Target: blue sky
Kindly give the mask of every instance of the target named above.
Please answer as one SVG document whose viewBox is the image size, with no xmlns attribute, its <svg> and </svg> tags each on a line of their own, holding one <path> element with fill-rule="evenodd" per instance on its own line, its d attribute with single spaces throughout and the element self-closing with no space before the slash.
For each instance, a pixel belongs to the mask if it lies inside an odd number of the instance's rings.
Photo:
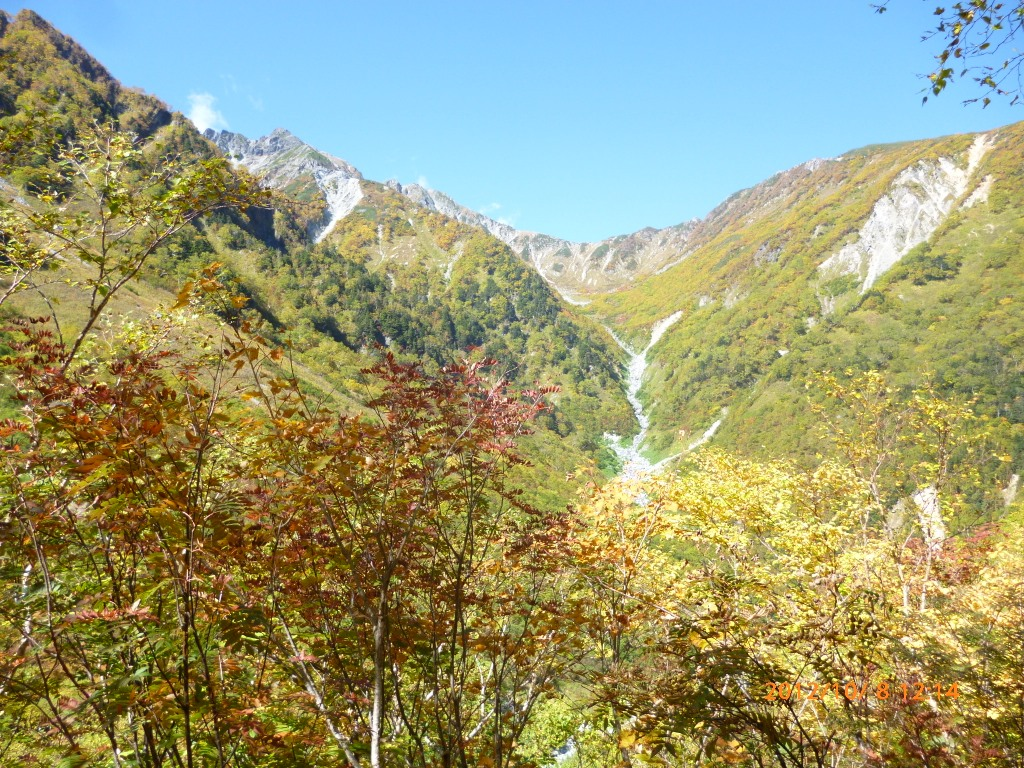
<svg viewBox="0 0 1024 768">
<path fill-rule="evenodd" d="M 368 179 L 423 183 L 517 227 L 576 240 L 592 240 L 701 217 L 734 192 L 814 157 L 832 157 L 859 146 L 988 129 L 1024 119 L 1024 108 L 995 102 L 986 109 L 960 104 L 975 93 L 966 84 L 920 104 L 935 45 L 920 42 L 933 19 L 935 0 L 890 0 L 889 12 L 878 16 L 867 0 L 747 0 L 622 2 L 395 0 L 347 1 L 40 0 L 25 4 L 81 43 L 121 81 L 161 97 L 176 109 L 254 138 L 284 126 L 306 141 L 357 166 Z"/>
</svg>

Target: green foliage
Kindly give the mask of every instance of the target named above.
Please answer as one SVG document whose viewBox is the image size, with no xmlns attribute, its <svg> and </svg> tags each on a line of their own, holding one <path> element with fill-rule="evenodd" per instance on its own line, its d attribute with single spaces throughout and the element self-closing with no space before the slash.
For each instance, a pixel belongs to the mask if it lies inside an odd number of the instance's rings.
<svg viewBox="0 0 1024 768">
<path fill-rule="evenodd" d="M 570 439 L 579 453 L 573 454 L 577 462 L 601 450 L 600 435 L 607 431 L 629 432 L 632 419 L 618 384 L 618 360 L 608 340 L 590 321 L 568 313 L 543 280 L 496 239 L 419 208 L 387 188 L 367 184 L 368 190 L 359 208 L 339 223 L 323 243 L 276 250 L 260 244 L 229 222 L 206 224 L 208 239 L 218 243 L 217 254 L 239 277 L 239 286 L 274 325 L 289 327 L 288 336 L 296 352 L 305 357 L 329 349 L 324 340 L 334 342 L 341 350 L 327 353 L 326 360 L 385 346 L 400 355 L 444 365 L 468 348 L 498 360 L 512 381 L 527 385 L 540 380 L 557 384 L 563 392 L 554 398 L 555 409 L 541 424 Z M 162 274 L 179 276 L 201 267 L 206 253 L 188 253 L 174 243 L 153 265 Z"/>
<path fill-rule="evenodd" d="M 563 505 L 582 481 L 618 471 L 599 435 L 633 428 L 617 368 L 621 357 L 593 321 L 564 306 L 532 269 L 496 240 L 369 182 L 360 205 L 320 244 L 307 237 L 322 209 L 277 196 L 273 213 L 248 208 L 250 187 L 189 127 L 165 124 L 68 41 L 28 11 L 0 25 L 0 163 L 17 190 L 0 204 L 4 310 L 44 308 L 45 318 L 15 321 L 6 333 L 0 466 L 0 765 L 232 766 L 551 765 L 567 748 L 578 765 L 1015 765 L 1021 753 L 1021 518 L 1003 499 L 1024 448 L 1019 258 L 1024 227 L 1018 207 L 1024 127 L 1006 129 L 978 173 L 994 177 L 989 201 L 960 211 L 862 296 L 855 276 L 821 275 L 818 264 L 853 239 L 878 197 L 907 165 L 965 152 L 969 138 L 865 149 L 839 161 L 794 170 L 729 199 L 699 231 L 700 248 L 669 272 L 586 308 L 635 342 L 676 308 L 685 313 L 653 350 L 646 396 L 654 417 L 650 449 L 665 455 L 685 446 L 728 406 L 719 440 L 765 461 L 712 451 L 690 460 L 679 474 L 586 487 L 570 509 Z M 927 689 L 927 706 L 879 694 L 879 683 Z M 830 700 L 793 699 L 793 683 L 835 687 Z M 518 395 L 508 385 L 555 384 Z"/>
<path fill-rule="evenodd" d="M 1024 19 L 1024 4 L 998 2 L 987 0 L 970 0 L 970 2 L 955 2 L 950 7 L 936 6 L 934 13 L 937 19 L 936 26 L 922 37 L 926 40 L 936 39 L 942 47 L 935 57 L 935 68 L 928 76 L 930 84 L 927 90 L 934 95 L 938 95 L 959 78 L 969 75 L 984 95 L 966 99 L 964 104 L 980 102 L 986 107 L 994 96 L 1008 97 L 1011 104 L 1016 104 L 1021 96 L 1019 73 L 1024 56 L 1013 43 Z M 880 14 L 887 10 L 888 0 L 874 7 Z"/>
<path fill-rule="evenodd" d="M 10 283 L 0 298 L 0 305 L 17 292 L 31 289 L 46 297 L 44 274 L 72 262 L 85 277 L 67 281 L 80 295 L 87 314 L 79 329 L 67 337 L 68 349 L 64 367 L 70 364 L 112 298 L 139 273 L 156 251 L 197 218 L 219 208 L 256 202 L 260 195 L 247 179 L 235 176 L 221 158 L 182 161 L 160 154 L 162 145 L 141 145 L 132 136 L 108 127 L 91 132 L 84 140 L 53 148 L 54 161 L 46 168 L 45 183 L 29 201 L 19 197 L 0 203 L 0 225 L 6 250 L 1 273 Z M 65 330 L 54 313 L 54 328 L 63 343 Z"/>
<path fill-rule="evenodd" d="M 120 86 L 101 65 L 72 40 L 60 34 L 33 12 L 25 9 L 0 31 L 0 129 L 9 130 L 29 114 L 46 114 L 52 116 L 51 129 L 54 134 L 69 139 L 88 132 L 97 124 L 115 123 L 120 129 L 147 136 L 171 122 L 171 115 L 165 106 L 154 98 Z"/>
<path fill-rule="evenodd" d="M 127 120 L 142 102 L 160 104 L 121 88 L 88 55 L 28 11 L 9 24 L 0 40 L 0 53 L 10 65 L 0 78 L 0 93 L 12 93 L 0 148 L 5 175 L 30 195 L 27 208 L 1 206 L 11 276 L 3 289 L 17 293 L 17 310 L 51 314 L 64 334 L 89 336 L 106 307 L 129 312 L 130 302 L 122 303 L 120 278 L 134 275 L 128 290 L 151 308 L 215 260 L 223 265 L 222 274 L 268 324 L 272 337 L 291 344 L 297 360 L 322 390 L 337 390 L 341 402 L 360 390 L 359 371 L 378 345 L 438 367 L 451 362 L 469 348 L 500 360 L 510 378 L 524 385 L 546 380 L 563 388 L 545 425 L 568 439 L 569 453 L 554 460 L 563 476 L 600 451 L 604 431 L 629 432 L 632 418 L 618 383 L 618 352 L 592 322 L 567 312 L 542 279 L 493 238 L 419 207 L 383 186 L 366 183 L 363 204 L 322 243 L 312 244 L 307 232 L 323 215 L 322 206 L 274 196 L 274 213 L 243 207 L 201 217 L 188 216 L 145 244 L 134 231 L 120 243 L 138 258 L 112 270 L 113 261 L 91 262 L 101 274 L 90 273 L 77 258 L 42 258 L 51 248 L 36 235 L 28 239 L 22 223 L 39 231 L 45 207 L 55 210 L 71 199 L 83 217 L 106 207 L 104 190 L 91 195 L 85 176 L 71 166 L 99 162 L 97 135 L 117 136 L 117 126 L 135 127 L 140 136 L 131 147 L 114 147 L 116 182 L 124 193 L 155 194 L 160 179 L 147 180 L 159 163 L 168 180 L 179 171 L 205 169 L 208 178 L 227 169 L 210 144 L 187 125 L 158 123 L 145 128 Z M 101 242 L 82 218 L 73 238 Z M 194 213 L 210 213 L 197 199 Z M 241 173 L 233 178 L 242 186 L 249 183 Z M 61 95 L 59 101 L 47 100 L 46 93 Z M 572 493 L 563 485 L 563 500 Z"/>
<path fill-rule="evenodd" d="M 812 456 L 825 449 L 806 410 L 803 383 L 823 369 L 887 370 L 900 385 L 920 384 L 928 372 L 941 392 L 950 396 L 978 396 L 977 409 L 988 416 L 1005 416 L 1000 439 L 1019 446 L 1020 361 L 1013 351 L 1021 317 L 1014 302 L 1022 287 L 1015 259 L 1022 246 L 1018 186 L 1021 176 L 1022 126 L 1001 130 L 974 177 L 976 184 L 989 177 L 989 200 L 953 213 L 928 241 L 906 255 L 862 296 L 855 275 L 824 276 L 817 266 L 852 239 L 876 202 L 903 168 L 938 157 L 963 157 L 971 136 L 873 148 L 813 168 L 799 168 L 736 196 L 711 215 L 696 236 L 702 244 L 690 257 L 663 275 L 628 290 L 595 299 L 589 308 L 626 336 L 640 336 L 655 321 L 680 308 L 685 313 L 650 353 L 651 367 L 643 396 L 651 402 L 651 444 L 665 445 L 664 455 L 680 452 L 728 409 L 715 442 L 750 454 Z M 777 261 L 757 263 L 764 243 L 781 248 Z M 1021 471 L 1021 452 L 1014 447 L 1014 471 Z"/>
<path fill-rule="evenodd" d="M 70 353 L 39 323 L 21 322 L 8 366 L 23 416 L 2 425 L 0 570 L 12 580 L 0 597 L 0 690 L 8 736 L 0 748 L 0 764 L 16 764 L 31 757 L 102 765 L 107 753 L 136 766 L 314 765 L 331 753 L 353 766 L 400 759 L 411 765 L 436 765 L 456 753 L 461 764 L 510 761 L 534 704 L 548 695 L 553 679 L 576 661 L 580 633 L 562 614 L 575 598 L 567 592 L 567 515 L 532 509 L 508 481 L 509 469 L 524 462 L 514 447 L 545 393 L 511 394 L 501 381 L 486 380 L 481 362 L 445 367 L 432 376 L 389 355 L 364 373 L 373 381 L 368 420 L 338 415 L 300 391 L 297 379 L 277 375 L 285 355 L 243 322 L 217 339 L 195 333 L 195 298 L 220 296 L 223 286 L 209 275 L 180 297 L 187 316 L 171 314 L 150 327 L 129 327 L 112 354 L 92 365 L 60 366 Z"/>
</svg>

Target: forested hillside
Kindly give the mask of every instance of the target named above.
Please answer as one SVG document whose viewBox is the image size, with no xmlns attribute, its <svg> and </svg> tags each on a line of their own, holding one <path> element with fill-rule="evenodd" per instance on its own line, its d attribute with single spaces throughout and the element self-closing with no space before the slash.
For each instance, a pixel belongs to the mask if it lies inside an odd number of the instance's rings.
<svg viewBox="0 0 1024 768">
<path fill-rule="evenodd" d="M 1024 125 L 1018 123 L 985 136 L 958 136 L 898 145 L 865 148 L 836 159 L 815 161 L 783 173 L 722 203 L 691 235 L 692 253 L 667 273 L 623 291 L 596 298 L 589 309 L 628 337 L 642 337 L 653 322 L 681 310 L 682 315 L 652 352 L 651 372 L 642 394 L 651 402 L 652 451 L 657 457 L 676 453 L 715 421 L 722 419 L 716 443 L 763 456 L 779 454 L 810 456 L 825 449 L 808 416 L 806 383 L 818 370 L 887 370 L 894 386 L 908 388 L 931 380 L 945 395 L 976 399 L 979 413 L 1008 419 L 1002 435 L 1018 474 L 1022 467 L 1021 311 L 1017 303 L 1022 289 L 1024 241 L 1019 196 Z M 851 254 L 855 262 L 838 263 L 839 253 Z"/>
<path fill-rule="evenodd" d="M 125 88 L 74 42 L 28 10 L 0 24 L 0 765 L 125 768 L 663 766 L 1020 767 L 1024 744 L 1024 528 L 1018 490 L 1022 458 L 1021 319 L 1021 124 L 991 133 L 876 147 L 801 166 L 733 196 L 704 220 L 673 229 L 686 241 L 661 273 L 578 306 L 565 303 L 523 253 L 281 133 L 298 173 L 255 178 L 155 98 Z M 603 435 L 637 430 L 626 394 L 626 357 L 652 425 L 646 451 L 669 465 L 625 480 Z M 319 181 L 336 171 L 349 197 L 333 209 Z M 651 232 L 615 243 L 669 243 Z"/>
<path fill-rule="evenodd" d="M 327 240 L 317 243 L 309 235 L 308 222 L 321 214 L 305 200 L 280 196 L 257 205 L 193 221 L 159 244 L 132 284 L 133 300 L 150 308 L 174 295 L 189 278 L 214 260 L 222 265 L 221 279 L 231 281 L 250 301 L 247 309 L 260 315 L 272 337 L 288 344 L 322 391 L 337 390 L 344 401 L 376 345 L 437 365 L 456 360 L 470 348 L 478 355 L 496 358 L 504 375 L 524 386 L 540 382 L 560 388 L 540 426 L 538 456 L 554 460 L 545 473 L 560 478 L 583 462 L 609 459 L 599 437 L 607 430 L 628 433 L 635 429 L 618 381 L 618 350 L 607 334 L 560 302 L 544 281 L 485 233 L 423 209 L 382 186 L 370 184 L 372 191 Z M 75 140 L 106 124 L 153 140 L 151 154 L 162 152 L 180 159 L 210 159 L 219 153 L 179 115 L 174 116 L 156 99 L 122 88 L 87 53 L 28 11 L 7 26 L 3 39 L 4 77 L 0 92 L 9 114 L 4 123 L 10 138 L 22 124 L 42 129 L 48 140 Z M 9 161 L 11 184 L 32 186 L 35 173 L 41 188 L 52 168 L 45 152 L 21 148 Z M 62 295 L 63 302 L 52 309 L 69 324 L 79 323 L 82 308 L 73 295 Z M 20 298 L 28 311 L 47 311 L 36 293 Z M 556 492 L 564 502 L 569 487 L 555 483 Z M 114 302 L 121 312 L 132 313 L 131 305 Z M 563 447 L 549 450 L 556 438 Z"/>
</svg>

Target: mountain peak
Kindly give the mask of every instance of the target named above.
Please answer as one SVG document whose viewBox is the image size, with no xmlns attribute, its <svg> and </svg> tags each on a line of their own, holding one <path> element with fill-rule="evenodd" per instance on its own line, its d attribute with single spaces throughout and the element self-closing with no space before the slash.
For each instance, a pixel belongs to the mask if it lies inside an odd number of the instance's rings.
<svg viewBox="0 0 1024 768">
<path fill-rule="evenodd" d="M 13 21 L 21 23 L 27 23 L 37 28 L 48 31 L 56 31 L 54 27 L 36 12 L 30 9 L 26 8 L 18 12 Z M 11 16 L 6 12 L 2 12 L 7 19 L 11 21 Z"/>
<path fill-rule="evenodd" d="M 353 166 L 343 160 L 321 152 L 308 144 L 284 128 L 276 128 L 269 134 L 253 141 L 239 133 L 207 129 L 203 135 L 214 143 L 234 162 L 245 167 L 253 174 L 261 177 L 268 186 L 284 190 L 298 199 L 305 201 L 321 200 L 324 205 L 324 211 L 320 221 L 314 223 L 310 232 L 318 241 L 328 234 L 335 224 L 352 210 L 362 197 L 362 174 Z"/>
<path fill-rule="evenodd" d="M 5 12 L 0 12 L 4 18 L 0 22 L 0 37 L 6 35 L 11 29 L 28 27 L 37 30 L 53 48 L 58 56 L 74 66 L 91 81 L 118 90 L 119 86 L 106 68 L 70 37 L 62 33 L 37 13 L 27 8 L 20 10 L 13 19 Z"/>
<path fill-rule="evenodd" d="M 248 168 L 251 172 L 266 176 L 273 186 L 275 177 L 287 176 L 293 179 L 303 174 L 321 174 L 325 172 L 337 172 L 346 178 L 362 179 L 361 173 L 352 165 L 341 159 L 319 151 L 284 128 L 275 128 L 271 133 L 253 141 L 242 134 L 224 130 L 218 131 L 207 129 L 203 135 L 213 142 L 234 161 Z"/>
</svg>

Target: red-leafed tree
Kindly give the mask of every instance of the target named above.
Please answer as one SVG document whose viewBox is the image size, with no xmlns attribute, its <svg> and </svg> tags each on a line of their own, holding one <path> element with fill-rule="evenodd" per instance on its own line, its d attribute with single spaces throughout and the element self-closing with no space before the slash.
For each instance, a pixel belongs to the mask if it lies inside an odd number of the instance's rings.
<svg viewBox="0 0 1024 768">
<path fill-rule="evenodd" d="M 250 694 L 250 668 L 219 629 L 235 607 L 224 563 L 241 499 L 235 455 L 224 447 L 224 435 L 234 430 L 225 409 L 226 367 L 217 360 L 183 360 L 168 344 L 167 336 L 142 334 L 101 364 L 65 366 L 70 351 L 37 324 L 22 324 L 7 364 L 13 370 L 24 417 L 6 422 L 2 432 L 4 527 L 0 566 L 17 579 L 0 602 L 4 654 L 0 655 L 0 688 L 16 758 L 44 762 L 57 751 L 71 764 L 218 766 L 237 765 L 244 699 Z"/>
<path fill-rule="evenodd" d="M 508 765 L 535 704 L 581 655 L 583 641 L 575 629 L 565 514 L 546 514 L 524 503 L 509 477 L 522 460 L 515 442 L 542 406 L 542 391 L 516 395 L 486 376 L 487 362 L 456 364 L 431 375 L 388 354 L 365 372 L 373 395 L 360 416 L 338 415 L 304 395 L 295 378 L 282 372 L 283 354 L 242 323 L 205 347 L 188 318 L 129 332 L 106 362 L 67 366 L 68 351 L 41 323 L 21 325 L 8 365 L 14 372 L 24 416 L 4 424 L 4 537 L 1 564 L 12 585 L 0 605 L 5 627 L 0 679 L 14 755 L 57 754 L 85 762 L 105 759 L 116 765 L 305 765 L 327 751 L 359 765 Z M 194 286 L 201 293 L 221 290 L 211 272 Z"/>
<path fill-rule="evenodd" d="M 529 419 L 543 408 L 540 391 L 517 396 L 484 377 L 487 362 L 452 365 L 431 376 L 388 355 L 366 372 L 380 389 L 368 403 L 371 419 L 315 414 L 293 388 L 268 399 L 268 408 L 278 415 L 263 447 L 280 468 L 257 481 L 253 496 L 262 506 L 260 540 L 270 563 L 264 576 L 249 585 L 273 620 L 276 658 L 302 686 L 350 763 L 378 766 L 398 759 L 409 765 L 505 765 L 536 701 L 574 658 L 578 637 L 563 616 L 570 598 L 566 573 L 565 517 L 533 510 L 509 485 L 509 473 L 523 461 L 515 446 Z"/>
</svg>

